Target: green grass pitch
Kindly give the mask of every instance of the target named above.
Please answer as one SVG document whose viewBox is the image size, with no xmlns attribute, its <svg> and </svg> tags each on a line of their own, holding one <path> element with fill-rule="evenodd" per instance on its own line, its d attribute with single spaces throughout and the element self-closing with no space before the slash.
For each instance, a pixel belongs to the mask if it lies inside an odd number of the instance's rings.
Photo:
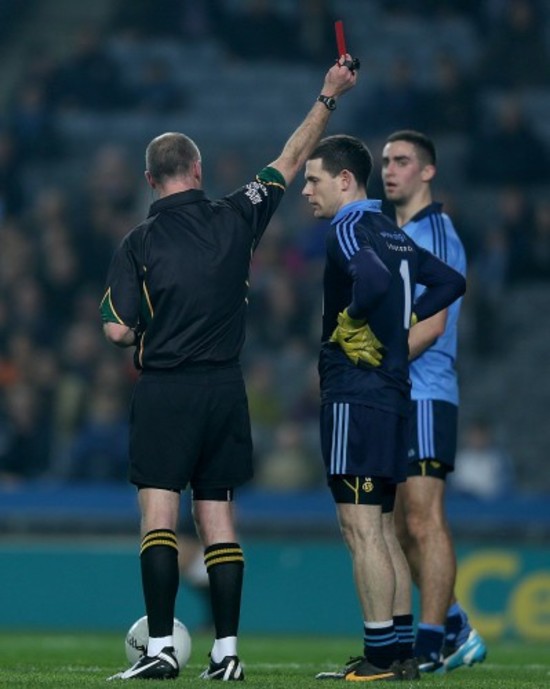
<svg viewBox="0 0 550 689">
<path fill-rule="evenodd" d="M 104 684 L 108 676 L 126 667 L 122 634 L 58 633 L 10 633 L 5 631 L 0 634 L 0 686 L 15 689 L 84 689 L 95 687 L 116 686 L 121 683 Z M 276 636 L 257 636 L 245 635 L 240 638 L 239 649 L 245 668 L 247 686 L 265 689 L 308 689 L 336 686 L 334 681 L 319 682 L 314 679 L 315 673 L 321 670 L 337 669 L 350 655 L 358 654 L 360 644 L 357 639 L 320 637 Z M 442 677 L 424 676 L 420 683 L 428 689 L 446 688 L 477 689 L 542 689 L 550 686 L 550 652 L 546 644 L 497 643 L 489 644 L 489 655 L 484 664 L 469 668 L 462 668 Z M 196 686 L 198 675 L 205 666 L 211 639 L 205 636 L 193 634 L 193 648 L 190 661 L 175 681 L 163 683 L 162 686 Z M 132 680 L 131 685 L 135 687 L 150 687 L 158 682 Z"/>
</svg>

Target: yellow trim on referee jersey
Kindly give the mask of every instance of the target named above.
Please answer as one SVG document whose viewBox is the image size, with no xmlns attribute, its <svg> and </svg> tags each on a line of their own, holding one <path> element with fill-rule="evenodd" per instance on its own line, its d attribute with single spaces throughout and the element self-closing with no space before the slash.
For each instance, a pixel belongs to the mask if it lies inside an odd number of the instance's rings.
<svg viewBox="0 0 550 689">
<path fill-rule="evenodd" d="M 144 294 L 150 313 L 150 314 L 152 318 L 154 316 L 154 312 L 150 296 L 145 281 L 143 283 L 143 290 Z"/>
<path fill-rule="evenodd" d="M 267 166 L 260 171 L 256 176 L 257 181 L 267 186 L 274 186 L 280 188 L 284 191 L 286 191 L 286 180 L 279 170 L 271 166 Z"/>
</svg>

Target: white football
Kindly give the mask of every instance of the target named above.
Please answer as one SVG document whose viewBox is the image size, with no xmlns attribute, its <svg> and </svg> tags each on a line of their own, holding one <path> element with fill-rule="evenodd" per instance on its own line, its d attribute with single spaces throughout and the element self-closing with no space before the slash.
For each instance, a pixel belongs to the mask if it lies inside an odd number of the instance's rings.
<svg viewBox="0 0 550 689">
<path fill-rule="evenodd" d="M 144 616 L 137 620 L 130 628 L 127 633 L 125 640 L 125 650 L 127 659 L 132 666 L 137 660 L 146 653 L 149 636 L 147 616 Z M 186 665 L 191 655 L 191 637 L 185 625 L 179 620 L 175 618 L 174 621 L 173 634 L 175 654 L 179 664 L 180 669 Z"/>
</svg>

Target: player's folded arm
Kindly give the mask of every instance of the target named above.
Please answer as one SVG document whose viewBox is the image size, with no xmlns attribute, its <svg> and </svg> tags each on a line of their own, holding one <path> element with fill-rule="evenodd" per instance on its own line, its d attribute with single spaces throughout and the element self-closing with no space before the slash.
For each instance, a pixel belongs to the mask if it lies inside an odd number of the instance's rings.
<svg viewBox="0 0 550 689">
<path fill-rule="evenodd" d="M 347 265 L 347 271 L 353 281 L 352 290 L 352 300 L 347 310 L 349 317 L 355 320 L 368 320 L 368 314 L 388 290 L 391 282 L 391 273 L 382 261 L 370 247 L 364 247 L 352 256 Z"/>
<path fill-rule="evenodd" d="M 466 281 L 463 275 L 427 251 L 419 248 L 420 257 L 418 282 L 428 288 L 419 296 L 412 308 L 419 322 L 443 310 L 464 294 L 466 290 Z"/>
</svg>

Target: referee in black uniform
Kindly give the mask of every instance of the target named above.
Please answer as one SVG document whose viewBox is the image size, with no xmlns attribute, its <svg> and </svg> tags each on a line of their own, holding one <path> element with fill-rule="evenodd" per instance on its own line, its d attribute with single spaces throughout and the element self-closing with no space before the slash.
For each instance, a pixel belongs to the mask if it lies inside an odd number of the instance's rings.
<svg viewBox="0 0 550 689">
<path fill-rule="evenodd" d="M 135 365 L 141 372 L 131 403 L 130 480 L 137 486 L 141 513 L 141 575 L 150 636 L 147 652 L 135 665 L 111 679 L 175 678 L 180 671 L 173 650 L 172 626 L 179 580 L 176 529 L 179 513 L 180 491 L 191 485 L 195 523 L 204 548 L 216 636 L 203 679 L 241 680 L 245 677 L 236 651 L 244 563 L 243 552 L 236 539 L 232 509 L 233 489 L 252 478 L 252 448 L 247 398 L 238 357 L 244 341 L 250 258 L 289 184 L 293 180 L 323 133 L 337 97 L 355 85 L 356 75 L 346 54 L 326 74 L 321 94 L 300 126 L 287 141 L 279 157 L 244 186 L 217 201 L 209 201 L 202 190 L 201 152 L 193 141 L 181 133 L 165 133 L 150 141 L 146 151 L 146 181 L 159 197 L 151 206 L 147 219 L 125 237 L 113 257 L 101 306 L 105 336 L 117 346 L 135 346 Z"/>
</svg>

